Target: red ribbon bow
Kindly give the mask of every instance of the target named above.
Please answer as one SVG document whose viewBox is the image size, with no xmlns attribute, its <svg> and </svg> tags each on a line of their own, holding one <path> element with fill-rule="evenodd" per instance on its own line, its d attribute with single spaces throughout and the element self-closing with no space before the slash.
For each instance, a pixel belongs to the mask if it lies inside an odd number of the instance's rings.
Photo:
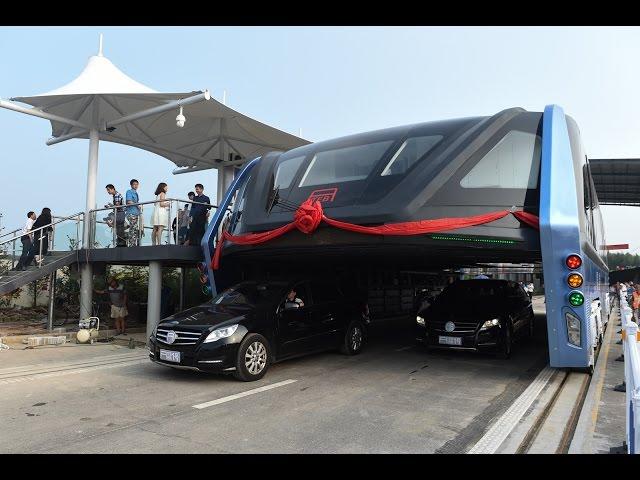
<svg viewBox="0 0 640 480">
<path fill-rule="evenodd" d="M 294 217 L 294 223 L 297 229 L 305 234 L 309 234 L 315 231 L 322 221 L 324 216 L 320 201 L 308 199 L 300 205 L 300 206 L 296 211 Z"/>
</svg>

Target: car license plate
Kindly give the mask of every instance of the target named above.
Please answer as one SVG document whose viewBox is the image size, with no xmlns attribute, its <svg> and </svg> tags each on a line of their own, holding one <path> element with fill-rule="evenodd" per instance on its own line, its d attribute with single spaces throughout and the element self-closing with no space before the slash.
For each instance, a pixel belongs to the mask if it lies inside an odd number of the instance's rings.
<svg viewBox="0 0 640 480">
<path fill-rule="evenodd" d="M 168 350 L 160 349 L 160 360 L 163 360 L 171 362 L 178 363 L 180 362 L 180 352 L 178 351 L 172 351 Z"/>
<path fill-rule="evenodd" d="M 451 345 L 455 345 L 460 346 L 462 342 L 462 338 L 460 337 L 439 336 L 439 342 L 440 344 Z"/>
</svg>

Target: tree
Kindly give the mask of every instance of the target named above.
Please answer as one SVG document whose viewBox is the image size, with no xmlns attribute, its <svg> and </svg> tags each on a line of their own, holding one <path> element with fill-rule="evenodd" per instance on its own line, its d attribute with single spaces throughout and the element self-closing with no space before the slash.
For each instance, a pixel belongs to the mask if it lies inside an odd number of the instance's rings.
<svg viewBox="0 0 640 480">
<path fill-rule="evenodd" d="M 607 261 L 609 269 L 612 270 L 616 270 L 620 265 L 623 268 L 631 268 L 640 266 L 640 255 L 637 254 L 633 255 L 627 252 L 628 253 L 609 253 Z"/>
<path fill-rule="evenodd" d="M 10 306 L 13 300 L 20 296 L 20 290 L 19 288 L 5 295 L 0 296 L 0 308 L 6 308 Z M 9 270 L 10 264 L 0 260 L 0 277 L 6 274 Z"/>
</svg>

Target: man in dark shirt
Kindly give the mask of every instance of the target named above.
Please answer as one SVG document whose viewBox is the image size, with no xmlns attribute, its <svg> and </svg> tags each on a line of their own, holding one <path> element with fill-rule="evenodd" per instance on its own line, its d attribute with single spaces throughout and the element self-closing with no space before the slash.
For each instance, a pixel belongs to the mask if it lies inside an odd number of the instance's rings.
<svg viewBox="0 0 640 480">
<path fill-rule="evenodd" d="M 195 202 L 192 206 L 189 214 L 191 219 L 190 222 L 188 245 L 199 246 L 205 231 L 210 208 L 210 198 L 203 194 L 204 188 L 202 184 L 196 184 L 195 187 L 196 195 L 193 200 Z"/>
</svg>

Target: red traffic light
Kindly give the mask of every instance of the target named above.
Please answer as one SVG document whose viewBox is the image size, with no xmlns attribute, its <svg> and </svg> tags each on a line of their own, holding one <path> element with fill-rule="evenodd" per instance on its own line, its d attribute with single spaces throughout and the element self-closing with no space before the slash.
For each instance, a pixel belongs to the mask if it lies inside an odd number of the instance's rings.
<svg viewBox="0 0 640 480">
<path fill-rule="evenodd" d="M 582 260 L 580 256 L 575 254 L 574 254 L 567 256 L 566 263 L 567 267 L 571 269 L 575 269 L 579 268 L 582 264 Z"/>
</svg>

